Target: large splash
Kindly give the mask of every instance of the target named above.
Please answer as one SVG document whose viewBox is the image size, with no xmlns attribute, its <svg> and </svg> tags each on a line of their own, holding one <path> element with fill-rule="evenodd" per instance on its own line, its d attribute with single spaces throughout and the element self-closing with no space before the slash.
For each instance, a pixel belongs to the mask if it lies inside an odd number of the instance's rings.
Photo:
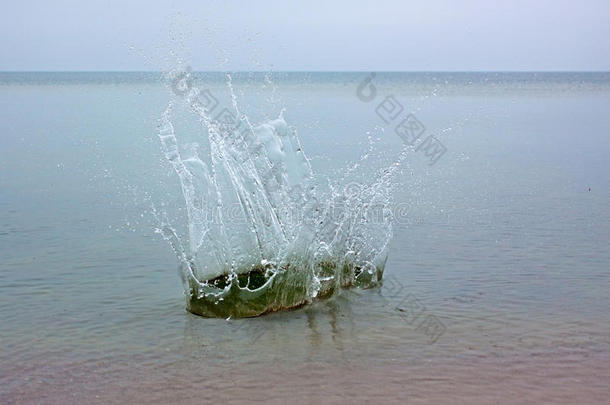
<svg viewBox="0 0 610 405">
<path fill-rule="evenodd" d="M 189 311 L 206 316 L 229 317 L 246 317 L 304 305 L 316 299 L 330 296 L 345 287 L 369 288 L 377 285 L 381 280 L 392 234 L 391 179 L 398 169 L 403 155 L 377 178 L 368 184 L 344 185 L 346 175 L 358 169 L 359 164 L 346 168 L 343 175 L 323 190 L 300 143 L 296 129 L 287 124 L 282 113 L 275 119 L 254 123 L 241 110 L 234 92 L 230 75 L 226 76 L 226 88 L 231 97 L 231 115 L 213 118 L 201 90 L 192 85 L 191 72 L 177 69 L 168 75 L 173 94 L 161 119 L 158 135 L 166 158 L 179 178 L 186 210 L 188 235 L 181 238 L 170 224 L 164 222 L 158 229 L 171 244 L 181 263 L 181 272 Z M 203 135 L 195 142 L 184 142 L 174 128 L 173 111 L 177 103 L 185 103 L 200 123 Z"/>
</svg>

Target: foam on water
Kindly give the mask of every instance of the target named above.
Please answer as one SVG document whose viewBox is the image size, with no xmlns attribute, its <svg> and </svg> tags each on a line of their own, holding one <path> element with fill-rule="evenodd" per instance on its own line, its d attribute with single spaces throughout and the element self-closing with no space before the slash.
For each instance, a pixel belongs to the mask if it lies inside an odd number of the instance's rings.
<svg viewBox="0 0 610 405">
<path fill-rule="evenodd" d="M 227 74 L 226 86 L 231 98 L 233 120 L 213 117 L 200 99 L 201 91 L 192 85 L 189 71 L 175 70 L 168 75 L 174 90 L 178 84 L 183 91 L 174 91 L 160 122 L 158 135 L 166 158 L 179 178 L 186 209 L 188 238 L 180 237 L 172 226 L 164 220 L 158 231 L 168 240 L 180 260 L 188 307 L 191 312 L 209 316 L 255 316 L 266 312 L 303 305 L 317 298 L 328 296 L 347 286 L 370 287 L 377 285 L 381 279 L 392 232 L 391 192 L 393 178 L 405 156 L 405 151 L 376 179 L 368 184 L 344 184 L 346 176 L 360 169 L 358 163 L 346 168 L 337 181 L 330 181 L 328 191 L 323 191 L 299 140 L 296 129 L 286 123 L 283 109 L 278 118 L 255 124 L 241 111 L 232 85 L 231 76 Z M 184 142 L 174 128 L 172 112 L 177 103 L 185 103 L 201 124 L 205 136 L 194 142 Z M 230 208 L 238 205 L 239 213 Z M 368 159 L 368 151 L 360 160 Z"/>
</svg>

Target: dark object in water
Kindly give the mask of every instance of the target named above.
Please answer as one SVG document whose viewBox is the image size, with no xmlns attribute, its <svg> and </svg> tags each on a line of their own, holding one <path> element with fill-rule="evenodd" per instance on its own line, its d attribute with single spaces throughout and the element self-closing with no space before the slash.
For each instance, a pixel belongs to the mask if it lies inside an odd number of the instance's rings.
<svg viewBox="0 0 610 405">
<path fill-rule="evenodd" d="M 318 264 L 320 284 L 317 294 L 312 298 L 313 285 L 310 272 L 288 265 L 278 269 L 261 265 L 253 268 L 248 272 L 237 274 L 224 274 L 201 284 L 191 279 L 188 283 L 187 310 L 195 314 L 209 317 L 236 318 L 257 316 L 270 312 L 294 309 L 302 306 L 315 299 L 330 297 L 338 288 L 355 286 L 361 288 L 369 288 L 378 284 L 382 277 L 383 268 L 377 267 L 372 271 L 365 271 L 360 267 L 344 264 L 341 272 L 337 272 L 337 263 L 323 262 Z"/>
</svg>

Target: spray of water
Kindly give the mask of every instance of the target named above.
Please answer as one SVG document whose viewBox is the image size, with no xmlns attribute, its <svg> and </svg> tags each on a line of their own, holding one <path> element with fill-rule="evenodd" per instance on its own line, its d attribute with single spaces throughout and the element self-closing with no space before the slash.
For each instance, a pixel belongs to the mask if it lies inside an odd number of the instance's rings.
<svg viewBox="0 0 610 405">
<path fill-rule="evenodd" d="M 180 238 L 172 226 L 165 221 L 158 230 L 170 243 L 181 263 L 181 273 L 187 298 L 187 309 L 196 314 L 221 317 L 245 317 L 305 305 L 313 300 L 329 296 L 349 286 L 368 288 L 377 285 L 381 279 L 392 234 L 392 213 L 390 208 L 393 179 L 405 157 L 404 153 L 376 179 L 369 184 L 344 184 L 346 176 L 358 168 L 359 164 L 351 165 L 323 192 L 299 140 L 296 129 L 286 123 L 283 112 L 275 119 L 254 123 L 240 110 L 230 75 L 226 75 L 226 87 L 231 96 L 233 121 L 214 118 L 200 100 L 201 91 L 191 84 L 179 92 L 174 91 L 160 122 L 158 136 L 165 156 L 180 180 L 187 216 L 188 236 Z M 203 136 L 199 142 L 189 143 L 181 142 L 172 122 L 172 111 L 177 103 L 185 103 L 201 124 Z M 176 70 L 168 75 L 175 85 L 176 76 L 188 82 L 191 72 Z M 362 156 L 361 161 L 368 158 L 370 150 Z M 241 220 L 233 222 L 237 214 Z"/>
</svg>

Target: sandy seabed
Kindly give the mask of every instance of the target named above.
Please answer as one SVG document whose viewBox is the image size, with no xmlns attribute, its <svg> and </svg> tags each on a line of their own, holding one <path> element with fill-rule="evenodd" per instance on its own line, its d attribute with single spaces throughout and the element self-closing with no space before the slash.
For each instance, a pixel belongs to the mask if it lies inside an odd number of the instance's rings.
<svg viewBox="0 0 610 405">
<path fill-rule="evenodd" d="M 541 403 L 556 404 L 606 404 L 610 395 L 610 355 L 603 353 L 566 351 L 564 352 L 506 356 L 439 360 L 410 363 L 398 360 L 383 364 L 372 363 L 368 365 L 349 362 L 332 365 L 315 363 L 308 363 L 293 367 L 284 366 L 277 362 L 263 365 L 231 363 L 224 367 L 204 367 L 179 361 L 166 363 L 102 360 L 76 364 L 52 365 L 40 358 L 38 367 L 3 369 L 1 397 L 4 404 L 156 403 L 194 404 L 211 403 L 338 403 L 408 403 L 503 404 Z"/>
</svg>

